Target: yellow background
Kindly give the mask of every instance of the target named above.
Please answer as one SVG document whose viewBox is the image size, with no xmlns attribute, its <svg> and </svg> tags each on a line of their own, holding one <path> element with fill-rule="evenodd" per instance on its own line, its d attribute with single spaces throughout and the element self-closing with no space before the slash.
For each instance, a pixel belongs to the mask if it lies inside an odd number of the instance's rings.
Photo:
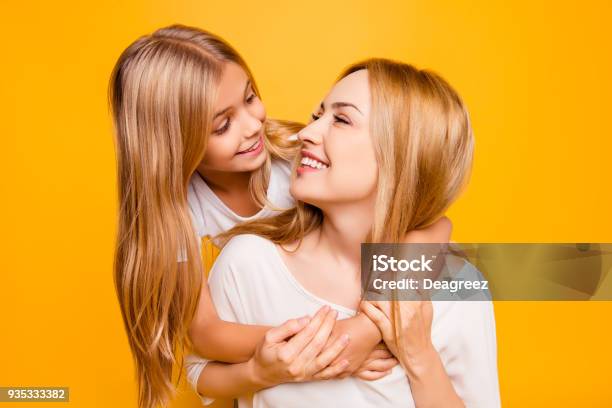
<svg viewBox="0 0 612 408">
<path fill-rule="evenodd" d="M 106 103 L 106 85 L 112 67 L 121 50 L 138 36 L 174 22 L 200 26 L 222 35 L 242 53 L 258 81 L 270 117 L 304 120 L 344 66 L 367 56 L 385 56 L 436 69 L 458 89 L 470 107 L 477 140 L 474 173 L 467 191 L 449 213 L 455 225 L 454 240 L 461 242 L 612 242 L 611 136 L 612 8 L 610 1 L 553 2 L 525 1 L 312 1 L 296 3 L 283 1 L 132 1 L 75 1 L 3 2 L 0 23 L 1 38 L 0 91 L 2 152 L 1 179 L 0 386 L 70 386 L 71 407 L 135 407 L 135 393 L 132 364 L 112 284 L 111 269 L 116 213 L 113 145 Z M 612 399 L 611 302 L 569 303 L 496 302 L 501 391 L 504 404 L 511 407 L 609 406 Z M 192 395 L 183 395 L 178 407 L 195 401 Z"/>
</svg>

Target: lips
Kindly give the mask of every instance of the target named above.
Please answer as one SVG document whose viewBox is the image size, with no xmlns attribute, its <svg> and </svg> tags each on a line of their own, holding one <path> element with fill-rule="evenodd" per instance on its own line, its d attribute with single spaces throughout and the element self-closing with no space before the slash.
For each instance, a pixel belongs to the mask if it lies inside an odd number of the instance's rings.
<svg viewBox="0 0 612 408">
<path fill-rule="evenodd" d="M 308 158 L 320 163 L 326 166 L 328 168 L 330 164 L 313 153 L 307 150 L 302 150 L 301 152 L 302 158 Z"/>
<path fill-rule="evenodd" d="M 244 154 L 256 151 L 257 150 L 261 147 L 263 141 L 261 135 L 250 147 L 244 150 L 238 152 L 235 154 Z"/>
<path fill-rule="evenodd" d="M 308 172 L 314 172 L 324 170 L 329 167 L 329 163 L 321 159 L 313 153 L 306 150 L 302 150 L 301 155 L 300 165 L 297 169 L 298 174 L 302 174 Z"/>
</svg>

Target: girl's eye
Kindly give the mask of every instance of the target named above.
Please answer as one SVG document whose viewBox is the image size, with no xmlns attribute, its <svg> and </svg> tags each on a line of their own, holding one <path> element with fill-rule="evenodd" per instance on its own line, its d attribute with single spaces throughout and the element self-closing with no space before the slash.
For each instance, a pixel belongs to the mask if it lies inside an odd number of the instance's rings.
<svg viewBox="0 0 612 408">
<path fill-rule="evenodd" d="M 342 118 L 342 117 L 335 115 L 334 114 L 334 118 L 336 122 L 339 122 L 345 124 L 349 124 L 351 123 L 347 120 Z"/>
<path fill-rule="evenodd" d="M 230 118 L 228 117 L 223 126 L 222 126 L 213 132 L 218 135 L 225 133 L 229 128 L 230 124 Z"/>
<path fill-rule="evenodd" d="M 252 93 L 246 100 L 246 101 L 248 104 L 252 103 L 257 96 L 255 93 Z"/>
<path fill-rule="evenodd" d="M 313 121 L 315 121 L 319 119 L 320 117 L 320 115 L 317 115 L 313 113 L 312 115 L 311 113 L 311 117 Z"/>
</svg>

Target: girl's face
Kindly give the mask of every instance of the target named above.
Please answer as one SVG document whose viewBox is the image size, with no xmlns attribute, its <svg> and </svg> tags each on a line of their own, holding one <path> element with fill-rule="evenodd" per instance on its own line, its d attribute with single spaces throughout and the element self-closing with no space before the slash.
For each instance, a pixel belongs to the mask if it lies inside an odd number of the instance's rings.
<svg viewBox="0 0 612 408">
<path fill-rule="evenodd" d="M 264 137 L 263 127 L 266 117 L 265 107 L 253 90 L 250 79 L 242 68 L 237 63 L 229 62 L 225 64 L 218 90 L 218 94 L 213 111 L 212 133 L 209 137 L 207 147 L 204 158 L 198 167 L 199 171 L 204 174 L 208 172 L 250 172 L 262 166 L 265 160 L 263 137 Z"/>
<path fill-rule="evenodd" d="M 378 169 L 369 129 L 370 108 L 371 104 L 367 70 L 359 70 L 345 77 L 335 85 L 312 116 L 312 121 L 297 135 L 303 143 L 300 164 L 291 186 L 291 192 L 295 198 L 321 208 L 328 204 L 355 202 L 374 198 L 376 189 Z"/>
</svg>

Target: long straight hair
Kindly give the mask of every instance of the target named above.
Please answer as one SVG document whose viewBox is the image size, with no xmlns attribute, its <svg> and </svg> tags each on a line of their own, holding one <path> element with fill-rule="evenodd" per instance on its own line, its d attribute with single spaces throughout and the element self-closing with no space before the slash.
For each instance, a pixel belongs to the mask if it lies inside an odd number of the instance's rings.
<svg viewBox="0 0 612 408">
<path fill-rule="evenodd" d="M 370 59 L 350 66 L 341 74 L 339 80 L 354 72 L 365 69 L 368 73 L 371 100 L 370 135 L 372 139 L 378 166 L 378 182 L 376 194 L 374 219 L 368 236 L 363 237 L 364 242 L 383 243 L 401 243 L 409 231 L 427 227 L 439 219 L 458 196 L 468 180 L 472 165 L 474 140 L 468 111 L 460 96 L 443 78 L 431 71 L 418 69 L 411 65 L 384 59 Z M 240 225 L 220 236 L 220 241 L 225 242 L 235 235 L 247 233 L 260 235 L 280 245 L 300 242 L 305 235 L 321 226 L 324 216 L 319 208 L 303 202 L 298 202 L 296 207 L 277 216 Z M 392 309 L 395 334 L 399 338 L 401 324 L 397 301 L 393 301 Z M 300 161 L 298 156 L 294 168 Z"/>
<path fill-rule="evenodd" d="M 233 62 L 242 67 L 251 80 L 255 93 L 259 93 L 249 69 L 238 53 L 222 39 L 206 31 L 190 27 L 177 25 L 160 29 L 135 41 L 120 56 L 112 73 L 109 86 L 109 101 L 114 125 L 117 162 L 119 210 L 114 269 L 115 286 L 136 369 L 139 406 L 145 408 L 166 405 L 176 390 L 172 383 L 174 369 L 178 366 L 180 379 L 183 352 L 189 345 L 188 329 L 198 304 L 203 272 L 198 240 L 192 225 L 187 200 L 188 182 L 205 155 L 217 90 L 225 62 Z M 264 165 L 252 173 L 249 188 L 259 206 L 265 205 L 272 155 L 289 161 L 295 148 L 284 136 L 299 130 L 300 126 L 291 122 L 269 121 L 266 125 L 266 160 Z"/>
<path fill-rule="evenodd" d="M 431 71 L 416 68 L 411 65 L 385 59 L 374 58 L 351 65 L 339 76 L 338 81 L 356 71 L 367 69 L 371 96 L 370 132 L 378 166 L 378 181 L 374 217 L 371 230 L 364 242 L 401 242 L 409 231 L 427 227 L 440 218 L 459 194 L 468 179 L 472 164 L 474 139 L 468 112 L 460 96 L 443 78 Z M 305 235 L 319 227 L 324 219 L 320 209 L 312 205 L 298 201 L 296 207 L 271 218 L 252 221 L 238 226 L 219 236 L 220 242 L 226 242 L 233 236 L 245 233 L 257 234 L 281 245 L 300 241 Z M 300 163 L 298 156 L 294 162 L 294 168 Z"/>
</svg>

